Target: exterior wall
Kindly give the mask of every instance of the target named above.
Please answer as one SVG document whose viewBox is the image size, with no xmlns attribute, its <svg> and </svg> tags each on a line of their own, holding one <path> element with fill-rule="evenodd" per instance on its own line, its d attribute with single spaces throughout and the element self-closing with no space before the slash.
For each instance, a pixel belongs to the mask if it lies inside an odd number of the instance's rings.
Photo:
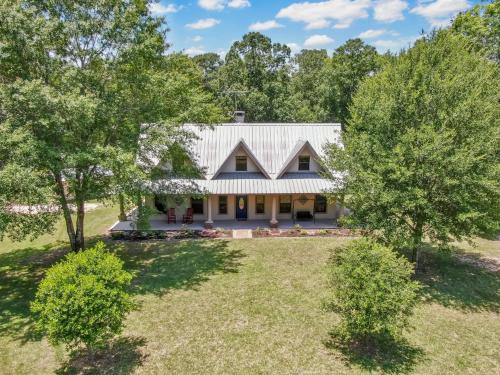
<svg viewBox="0 0 500 375">
<path fill-rule="evenodd" d="M 220 214 L 219 211 L 219 196 L 217 195 L 212 195 L 212 220 L 216 221 L 221 220 L 234 220 L 235 218 L 235 196 L 233 195 L 228 195 L 228 203 L 227 214 Z"/>
<path fill-rule="evenodd" d="M 167 200 L 167 207 L 171 208 L 175 208 L 177 222 L 181 223 L 183 216 L 186 212 L 186 210 L 190 205 L 190 198 L 181 199 L 177 199 L 171 198 Z M 198 214 L 193 214 L 193 221 L 205 221 L 207 216 L 207 201 L 208 200 L 204 199 L 203 213 L 202 215 Z M 150 207 L 155 209 L 154 197 L 146 197 L 146 204 Z M 158 219 L 165 218 L 167 214 L 161 213 L 153 217 Z"/>
<path fill-rule="evenodd" d="M 277 220 L 288 220 L 293 219 L 293 213 L 299 211 L 308 211 L 313 213 L 314 207 L 314 202 L 315 194 L 296 194 L 292 194 L 292 213 L 279 213 L 279 195 L 277 198 Z M 337 206 L 334 202 L 333 204 L 327 203 L 327 213 L 316 213 L 315 217 L 319 219 L 334 219 L 338 217 L 338 211 Z M 303 195 L 309 200 L 303 203 L 299 202 L 298 199 Z"/>
<path fill-rule="evenodd" d="M 219 204 L 218 195 L 211 195 L 212 215 L 212 221 L 218 221 L 235 220 L 236 208 L 236 195 L 228 195 L 228 209 L 227 214 L 219 214 Z M 264 214 L 257 214 L 255 208 L 255 195 L 247 195 L 248 213 L 248 220 L 271 220 L 272 216 L 272 205 L 273 195 L 265 195 L 265 210 Z M 315 194 L 292 194 L 292 212 L 303 211 L 308 211 L 313 212 Z M 175 207 L 176 211 L 177 221 L 182 223 L 182 218 L 190 204 L 190 200 L 186 199 L 179 201 L 171 198 L 168 202 L 168 207 Z M 316 219 L 334 219 L 338 217 L 339 209 L 338 205 L 334 203 L 327 205 L 327 213 L 316 213 Z M 280 195 L 276 195 L 276 214 L 277 220 L 289 220 L 293 219 L 292 213 L 279 214 L 279 199 Z M 203 221 L 207 220 L 208 214 L 208 201 L 206 197 L 204 200 L 204 211 L 203 215 L 193 215 L 194 221 Z M 147 205 L 154 208 L 154 198 L 150 197 L 145 200 Z M 298 201 L 301 195 L 305 195 L 309 200 L 303 204 Z M 160 214 L 155 217 L 159 219 L 165 218 L 165 214 Z"/>
<path fill-rule="evenodd" d="M 226 161 L 223 165 L 221 169 L 221 173 L 236 172 L 236 156 L 247 156 L 247 172 L 260 172 L 257 166 L 251 159 L 242 147 L 240 145 Z M 244 171 L 240 173 L 245 173 Z"/>
</svg>

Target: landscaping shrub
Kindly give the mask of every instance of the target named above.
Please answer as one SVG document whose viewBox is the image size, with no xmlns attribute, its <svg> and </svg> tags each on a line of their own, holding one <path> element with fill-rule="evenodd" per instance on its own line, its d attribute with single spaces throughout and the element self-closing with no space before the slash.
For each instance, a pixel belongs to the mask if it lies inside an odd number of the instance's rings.
<svg viewBox="0 0 500 375">
<path fill-rule="evenodd" d="M 413 267 L 406 259 L 398 255 L 389 248 L 368 239 L 361 239 L 350 242 L 333 254 L 329 270 L 332 289 L 332 297 L 327 306 L 341 316 L 341 323 L 334 332 L 341 338 L 357 340 L 368 342 L 388 338 L 397 338 L 409 324 L 409 319 L 416 303 L 419 284 L 411 279 Z"/>
<path fill-rule="evenodd" d="M 53 344 L 64 343 L 69 349 L 73 349 L 80 344 L 84 344 L 91 349 L 101 347 L 112 337 L 120 332 L 123 326 L 123 320 L 133 305 L 130 297 L 125 290 L 132 278 L 131 274 L 123 270 L 123 262 L 114 255 L 107 252 L 104 243 L 99 242 L 96 246 L 81 252 L 68 254 L 64 260 L 50 268 L 40 284 L 34 301 L 31 306 L 32 311 L 37 315 L 37 325 L 39 329 L 47 334 L 49 341 Z"/>
</svg>

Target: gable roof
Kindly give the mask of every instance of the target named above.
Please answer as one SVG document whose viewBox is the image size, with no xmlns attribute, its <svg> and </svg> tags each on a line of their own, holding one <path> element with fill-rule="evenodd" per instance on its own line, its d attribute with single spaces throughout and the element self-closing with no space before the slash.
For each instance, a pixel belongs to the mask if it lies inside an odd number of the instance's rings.
<svg viewBox="0 0 500 375">
<path fill-rule="evenodd" d="M 256 164 L 272 179 L 276 179 L 283 170 L 285 164 L 290 163 L 290 158 L 302 149 L 306 143 L 321 157 L 324 155 L 323 148 L 327 142 L 340 144 L 340 124 L 331 123 L 323 124 L 296 123 L 292 124 L 284 123 L 268 123 L 264 124 L 258 123 L 231 123 L 216 125 L 211 128 L 194 125 L 185 125 L 186 129 L 195 133 L 198 138 L 193 143 L 193 152 L 200 167 L 205 168 L 206 173 L 205 178 L 210 179 L 214 178 L 228 157 L 228 149 L 233 153 L 240 141 L 244 144 L 248 151 L 257 162 Z"/>
<path fill-rule="evenodd" d="M 276 178 L 279 178 L 283 176 L 290 166 L 290 165 L 294 160 L 304 149 L 304 148 L 309 147 L 310 150 L 313 155 L 312 156 L 317 159 L 319 159 L 319 156 L 314 148 L 310 145 L 309 141 L 299 140 L 287 159 L 286 160 L 281 169 L 278 173 Z"/>
<path fill-rule="evenodd" d="M 248 146 L 243 139 L 240 139 L 232 149 L 226 158 L 220 165 L 216 172 L 214 174 L 212 178 L 215 179 L 220 174 L 223 167 L 226 162 L 234 153 L 237 149 L 241 147 L 261 172 L 263 175 L 269 179 L 271 178 L 259 161 Z"/>
</svg>

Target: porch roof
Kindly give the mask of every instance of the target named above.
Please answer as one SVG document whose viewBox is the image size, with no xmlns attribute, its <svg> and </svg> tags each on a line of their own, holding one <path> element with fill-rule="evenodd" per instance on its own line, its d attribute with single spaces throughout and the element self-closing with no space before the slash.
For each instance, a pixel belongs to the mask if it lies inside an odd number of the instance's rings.
<svg viewBox="0 0 500 375">
<path fill-rule="evenodd" d="M 210 194 L 224 195 L 229 194 L 318 194 L 333 190 L 335 186 L 333 181 L 321 177 L 313 173 L 290 173 L 284 175 L 282 179 L 274 180 L 263 178 L 259 178 L 255 175 L 247 176 L 243 174 L 226 178 L 211 180 L 176 180 L 177 184 L 189 184 L 196 187 L 195 192 L 204 192 Z M 174 193 L 161 189 L 154 189 L 159 193 Z"/>
</svg>

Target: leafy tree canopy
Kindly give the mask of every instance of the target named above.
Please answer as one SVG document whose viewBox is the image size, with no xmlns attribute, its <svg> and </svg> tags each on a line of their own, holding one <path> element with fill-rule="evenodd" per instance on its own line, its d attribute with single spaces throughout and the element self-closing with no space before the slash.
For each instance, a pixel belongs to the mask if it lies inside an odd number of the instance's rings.
<svg viewBox="0 0 500 375">
<path fill-rule="evenodd" d="M 500 62 L 500 0 L 494 0 L 486 4 L 478 4 L 466 12 L 459 14 L 453 22 L 451 29 L 468 37 L 491 58 Z"/>
<path fill-rule="evenodd" d="M 487 232 L 498 232 L 500 220 L 500 204 L 498 187 L 499 175 L 498 153 L 499 145 L 499 67 L 471 49 L 470 43 L 462 37 L 445 30 L 418 41 L 415 46 L 389 62 L 382 72 L 362 82 L 351 107 L 351 119 L 343 136 L 344 148 L 330 146 L 326 163 L 331 170 L 341 171 L 343 175 L 337 196 L 344 197 L 352 212 L 346 221 L 352 225 L 363 225 L 369 232 L 392 244 L 418 249 L 425 238 L 441 243 L 468 238 Z"/>
<path fill-rule="evenodd" d="M 166 57 L 165 19 L 150 15 L 147 0 L 49 1 L 10 0 L 0 5 L 0 16 L 4 22 L 0 26 L 0 151 L 2 158 L 0 172 L 9 174 L 9 189 L 0 191 L 0 234 L 28 233 L 39 219 L 35 212 L 19 215 L 8 207 L 19 202 L 44 203 L 59 207 L 63 214 L 72 248 L 76 251 L 84 246 L 84 203 L 91 199 L 102 199 L 131 190 L 136 194 L 147 174 L 136 165 L 139 135 L 151 129 L 149 152 L 168 152 L 168 145 L 185 141 L 188 137 L 179 126 L 183 121 L 211 123 L 220 118 L 220 112 L 204 89 L 201 73 L 188 58 L 178 55 Z M 13 181 L 16 175 L 9 172 L 16 168 L 22 170 L 18 177 L 31 173 L 38 178 Z M 47 192 L 26 197 L 25 191 Z M 21 184 L 25 185 L 24 192 L 11 188 Z M 72 207 L 77 211 L 76 222 L 71 215 Z M 153 127 L 141 127 L 141 124 L 158 124 Z M 50 220 L 46 220 L 46 229 L 50 229 Z"/>
</svg>

